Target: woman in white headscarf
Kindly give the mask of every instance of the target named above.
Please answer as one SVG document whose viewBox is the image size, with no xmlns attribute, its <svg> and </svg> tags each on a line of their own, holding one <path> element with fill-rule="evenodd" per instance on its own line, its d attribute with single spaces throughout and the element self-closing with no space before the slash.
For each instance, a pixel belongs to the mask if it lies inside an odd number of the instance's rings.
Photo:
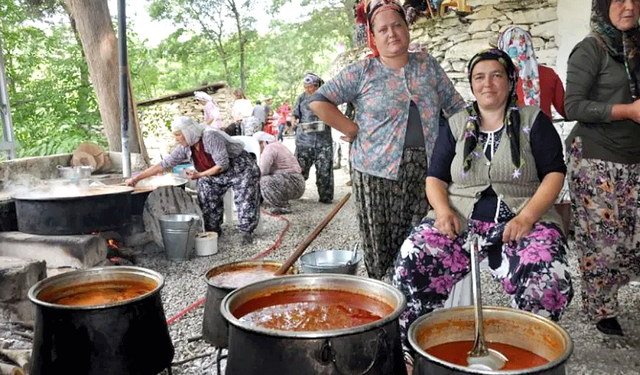
<svg viewBox="0 0 640 375">
<path fill-rule="evenodd" d="M 206 230 L 220 233 L 223 216 L 223 197 L 229 188 L 233 188 L 235 202 L 238 212 L 238 227 L 243 233 L 243 243 L 252 243 L 252 234 L 257 226 L 259 219 L 259 191 L 260 171 L 254 158 L 244 150 L 244 144 L 240 141 L 232 138 L 224 132 L 196 122 L 190 117 L 177 117 L 172 123 L 172 132 L 179 145 L 159 163 L 145 170 L 127 181 L 127 185 L 133 186 L 142 179 L 152 176 L 172 167 L 187 159 L 191 160 L 195 168 L 187 173 L 187 177 L 197 181 L 196 185 L 199 201 L 203 214 Z"/>
<path fill-rule="evenodd" d="M 550 118 L 552 118 L 551 107 L 552 103 L 556 111 L 565 119 L 564 98 L 565 92 L 562 82 L 553 69 L 538 63 L 530 33 L 517 26 L 509 26 L 498 36 L 498 48 L 509 55 L 518 69 L 517 93 L 519 105 L 538 106 Z"/>
<path fill-rule="evenodd" d="M 265 202 L 273 207 L 270 213 L 277 214 L 284 214 L 291 213 L 289 200 L 300 198 L 304 194 L 305 188 L 305 180 L 301 172 L 301 169 L 296 158 L 290 150 L 281 142 L 277 142 L 274 136 L 262 131 L 253 134 L 253 137 L 259 141 L 261 150 L 260 163 L 261 178 L 260 181 L 260 190 Z"/>
<path fill-rule="evenodd" d="M 218 129 L 222 129 L 222 122 L 220 116 L 220 108 L 215 100 L 208 94 L 202 91 L 195 91 L 194 94 L 195 98 L 204 104 L 203 113 L 204 111 L 204 124 L 212 126 Z"/>
</svg>

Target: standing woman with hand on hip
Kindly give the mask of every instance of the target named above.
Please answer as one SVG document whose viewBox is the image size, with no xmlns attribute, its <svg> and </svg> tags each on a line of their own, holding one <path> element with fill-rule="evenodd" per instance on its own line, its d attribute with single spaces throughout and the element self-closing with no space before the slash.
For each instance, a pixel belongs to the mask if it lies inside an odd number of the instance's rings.
<svg viewBox="0 0 640 375">
<path fill-rule="evenodd" d="M 443 110 L 447 116 L 464 109 L 464 101 L 435 59 L 425 52 L 408 53 L 410 35 L 403 8 L 398 2 L 391 0 L 374 0 L 366 6 L 370 45 L 373 57 L 351 64 L 318 89 L 312 98 L 310 107 L 320 119 L 347 136 L 354 138 L 350 154 L 352 166 L 352 181 L 358 215 L 366 268 L 370 277 L 390 281 L 395 257 L 410 230 L 428 211 L 425 187 L 427 165 L 438 130 L 439 119 Z M 348 102 L 354 103 L 356 115 L 353 121 L 344 116 L 336 106 Z"/>
<path fill-rule="evenodd" d="M 568 172 L 575 230 L 575 243 L 581 257 L 580 266 L 582 277 L 582 302 L 587 314 L 596 324 L 596 328 L 605 334 L 624 335 L 618 320 L 618 289 L 629 282 L 631 277 L 640 277 L 640 210 L 638 206 L 640 190 L 640 94 L 640 31 L 638 24 L 640 13 L 640 0 L 592 0 L 591 33 L 574 47 L 568 61 L 565 107 L 568 120 L 578 121 L 566 141 L 569 155 Z"/>
</svg>

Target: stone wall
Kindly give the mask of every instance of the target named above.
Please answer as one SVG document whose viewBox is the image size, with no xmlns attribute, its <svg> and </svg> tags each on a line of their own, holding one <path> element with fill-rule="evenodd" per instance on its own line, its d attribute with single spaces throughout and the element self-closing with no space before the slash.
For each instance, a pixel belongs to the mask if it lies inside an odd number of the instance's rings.
<svg viewBox="0 0 640 375">
<path fill-rule="evenodd" d="M 442 18 L 431 19 L 419 18 L 411 28 L 412 42 L 424 45 L 439 62 L 465 100 L 473 99 L 467 78 L 466 65 L 470 58 L 478 52 L 495 45 L 500 32 L 510 25 L 517 25 L 531 33 L 536 54 L 540 63 L 554 67 L 558 53 L 556 38 L 558 27 L 557 4 L 555 0 L 502 1 L 488 0 L 474 6 L 474 11 L 465 15 L 449 12 Z"/>
<path fill-rule="evenodd" d="M 203 105 L 192 96 L 188 97 L 160 103 L 145 107 L 139 107 L 138 113 L 146 147 L 152 164 L 159 162 L 161 158 L 171 152 L 177 144 L 172 135 L 170 129 L 170 125 L 174 116 L 186 116 L 194 118 L 199 122 L 204 122 Z M 221 112 L 223 124 L 228 124 L 232 122 L 231 110 L 233 105 L 233 101 L 232 90 L 226 86 L 210 94 L 217 102 L 221 109 Z"/>
</svg>

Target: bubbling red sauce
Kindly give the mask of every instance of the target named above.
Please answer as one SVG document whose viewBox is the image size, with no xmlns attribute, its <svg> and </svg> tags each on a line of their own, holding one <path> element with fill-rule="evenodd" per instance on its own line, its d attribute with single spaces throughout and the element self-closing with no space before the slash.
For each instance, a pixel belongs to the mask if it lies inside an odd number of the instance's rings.
<svg viewBox="0 0 640 375">
<path fill-rule="evenodd" d="M 280 292 L 250 300 L 239 307 L 232 313 L 242 321 L 255 326 L 287 331 L 325 331 L 350 328 L 368 324 L 377 321 L 390 314 L 393 310 L 388 304 L 364 295 L 345 291 L 327 290 L 313 290 L 301 291 L 290 291 Z"/>
<path fill-rule="evenodd" d="M 527 350 L 510 345 L 501 343 L 487 343 L 488 347 L 501 353 L 509 360 L 501 370 L 520 370 L 540 366 L 548 363 L 549 361 Z M 428 353 L 440 359 L 450 363 L 462 366 L 467 366 L 468 353 L 473 347 L 473 341 L 459 341 L 442 344 L 424 350 Z"/>
<path fill-rule="evenodd" d="M 224 271 L 209 278 L 209 281 L 214 285 L 221 288 L 233 289 L 240 288 L 253 283 L 273 278 L 275 277 L 275 270 L 266 268 L 265 269 L 255 268 L 242 268 L 228 271 Z"/>
<path fill-rule="evenodd" d="M 59 305 L 74 306 L 96 306 L 107 305 L 132 299 L 146 294 L 155 289 L 156 285 L 148 283 L 133 281 L 114 281 L 112 282 L 99 282 L 83 284 L 79 286 L 67 288 L 58 291 L 53 295 L 49 295 L 42 293 L 37 297 L 44 301 Z"/>
</svg>

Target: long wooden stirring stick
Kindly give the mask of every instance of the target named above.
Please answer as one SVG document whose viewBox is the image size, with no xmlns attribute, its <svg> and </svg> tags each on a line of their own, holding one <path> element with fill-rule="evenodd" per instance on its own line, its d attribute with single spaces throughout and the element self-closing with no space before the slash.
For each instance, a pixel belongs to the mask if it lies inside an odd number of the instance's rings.
<svg viewBox="0 0 640 375">
<path fill-rule="evenodd" d="M 276 276 L 284 275 L 288 270 L 322 231 L 349 199 L 352 193 L 347 193 L 342 199 L 327 216 L 323 219 L 309 236 L 300 244 L 296 250 L 285 262 L 279 270 L 275 272 Z"/>
</svg>

